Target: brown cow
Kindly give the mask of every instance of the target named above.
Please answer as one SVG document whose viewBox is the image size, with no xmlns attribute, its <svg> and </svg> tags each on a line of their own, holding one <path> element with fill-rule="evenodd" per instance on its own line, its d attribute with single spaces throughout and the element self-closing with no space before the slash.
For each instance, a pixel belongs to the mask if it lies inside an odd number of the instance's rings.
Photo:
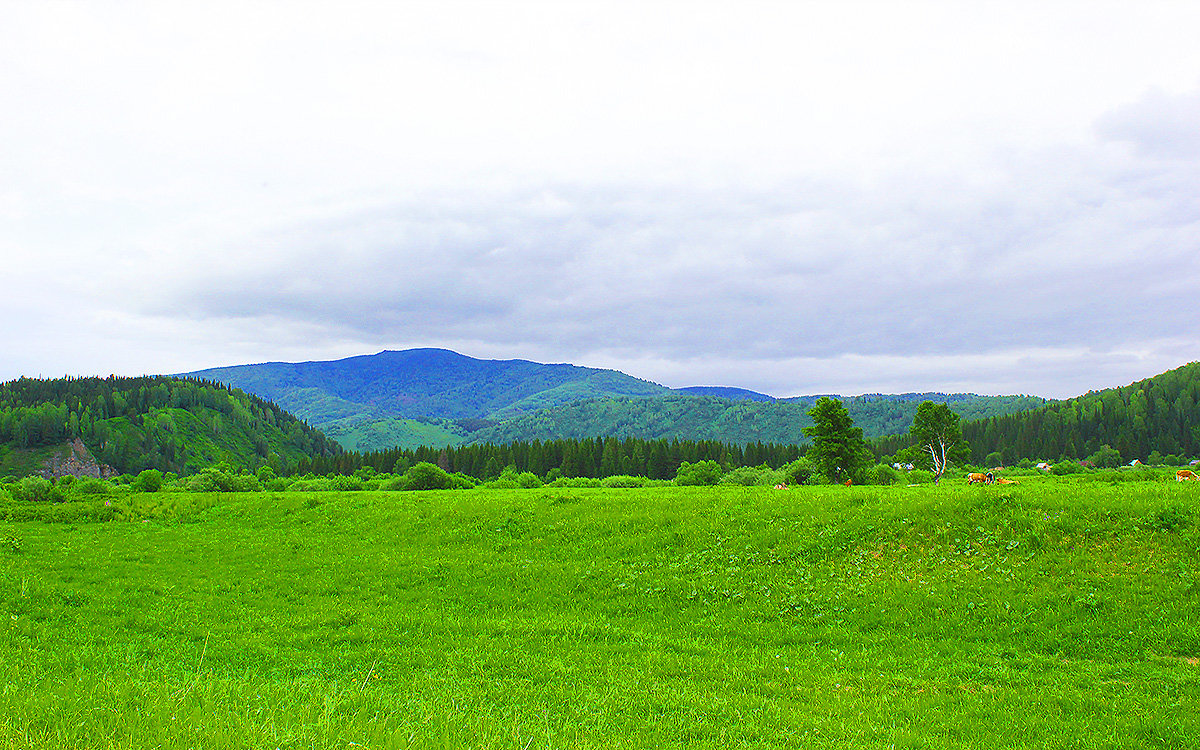
<svg viewBox="0 0 1200 750">
<path fill-rule="evenodd" d="M 1190 470 L 1182 469 L 1177 471 L 1176 478 L 1178 482 L 1189 481 L 1195 481 L 1200 480 L 1196 473 Z"/>
<path fill-rule="evenodd" d="M 967 481 L 968 484 L 978 483 L 991 484 L 994 482 L 993 475 L 990 473 L 972 473 L 968 474 Z"/>
</svg>

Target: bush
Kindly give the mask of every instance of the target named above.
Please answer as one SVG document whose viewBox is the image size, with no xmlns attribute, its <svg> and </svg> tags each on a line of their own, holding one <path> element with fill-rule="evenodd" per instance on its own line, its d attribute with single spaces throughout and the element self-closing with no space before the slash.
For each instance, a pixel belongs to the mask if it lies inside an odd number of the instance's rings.
<svg viewBox="0 0 1200 750">
<path fill-rule="evenodd" d="M 65 499 L 62 490 L 46 479 L 41 477 L 30 476 L 22 479 L 14 484 L 8 485 L 8 490 L 14 499 L 20 501 L 47 502 L 61 502 Z"/>
<path fill-rule="evenodd" d="M 891 466 L 886 464 L 879 464 L 865 471 L 866 479 L 866 483 L 874 485 L 890 485 L 895 484 L 900 480 L 901 476 L 900 472 Z"/>
<path fill-rule="evenodd" d="M 637 488 L 646 486 L 649 480 L 645 477 L 625 475 L 615 475 L 601 479 L 601 486 L 607 488 Z"/>
<path fill-rule="evenodd" d="M 502 475 L 498 478 L 484 483 L 480 486 L 485 489 L 521 489 L 521 487 L 514 477 Z"/>
<path fill-rule="evenodd" d="M 1050 472 L 1054 475 L 1061 476 L 1086 472 L 1085 467 L 1074 461 L 1061 461 L 1052 465 Z"/>
<path fill-rule="evenodd" d="M 775 486 L 786 480 L 783 472 L 770 469 L 767 465 L 756 467 L 740 467 L 729 472 L 720 478 L 719 484 L 724 485 L 757 486 Z"/>
<path fill-rule="evenodd" d="M 401 477 L 387 481 L 383 489 L 392 490 L 404 490 L 409 491 L 443 489 L 461 489 L 473 487 L 475 483 L 471 479 L 460 474 L 452 475 L 434 464 L 427 462 L 420 462 L 405 471 Z"/>
<path fill-rule="evenodd" d="M 544 486 L 551 487 L 588 488 L 598 488 L 602 487 L 602 483 L 600 479 L 585 477 L 560 477 Z"/>
<path fill-rule="evenodd" d="M 162 489 L 163 481 L 163 476 L 162 472 L 156 469 L 146 469 L 138 474 L 131 485 L 135 491 L 144 492 L 157 492 Z"/>
<path fill-rule="evenodd" d="M 100 479 L 89 477 L 80 477 L 70 485 L 70 493 L 74 495 L 79 495 L 90 496 L 112 494 L 113 488 L 108 483 Z"/>
<path fill-rule="evenodd" d="M 906 473 L 903 478 L 910 484 L 917 484 L 932 483 L 934 479 L 933 473 L 929 471 L 920 469 L 916 469 Z"/>
<path fill-rule="evenodd" d="M 781 467 L 781 471 L 785 481 L 789 484 L 805 484 L 811 482 L 816 472 L 814 464 L 806 458 L 802 457 Z"/>
<path fill-rule="evenodd" d="M 691 464 L 685 461 L 680 464 L 675 479 L 675 484 L 689 486 L 701 486 L 716 485 L 721 478 L 722 474 L 720 466 L 713 460 L 705 460 Z"/>
</svg>

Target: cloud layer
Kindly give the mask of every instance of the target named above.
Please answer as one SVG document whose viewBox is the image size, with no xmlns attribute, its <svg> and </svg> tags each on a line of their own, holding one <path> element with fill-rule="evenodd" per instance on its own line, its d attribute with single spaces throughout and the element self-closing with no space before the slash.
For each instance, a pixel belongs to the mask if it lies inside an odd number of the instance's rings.
<svg viewBox="0 0 1200 750">
<path fill-rule="evenodd" d="M 23 177 L 0 189 L 0 214 L 11 229 L 0 241 L 9 287 L 0 311 L 10 322 L 0 377 L 96 372 L 163 372 L 274 359 L 323 359 L 409 346 L 443 345 L 469 354 L 612 366 L 671 385 L 728 384 L 776 393 L 960 390 L 1064 396 L 1137 379 L 1198 357 L 1193 310 L 1200 269 L 1200 56 L 1185 29 L 1196 13 L 1157 4 L 1135 19 L 1120 10 L 1080 28 L 1076 12 L 1016 4 L 1009 15 L 929 3 L 901 13 L 877 6 L 834 12 L 819 4 L 790 11 L 766 3 L 741 12 L 703 8 L 684 19 L 668 5 L 551 9 L 547 6 L 465 4 L 288 16 L 220 5 L 212 16 L 164 11 L 28 11 L 21 38 L 9 34 L 0 90 L 23 104 L 23 116 L 0 125 L 10 149 L 0 166 Z"/>
</svg>

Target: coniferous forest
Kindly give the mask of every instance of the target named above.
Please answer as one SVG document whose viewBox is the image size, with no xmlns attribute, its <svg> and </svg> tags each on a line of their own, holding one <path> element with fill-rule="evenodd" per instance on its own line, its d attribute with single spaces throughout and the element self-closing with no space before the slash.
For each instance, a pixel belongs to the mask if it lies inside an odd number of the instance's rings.
<svg viewBox="0 0 1200 750">
<path fill-rule="evenodd" d="M 158 376 L 154 377 L 65 378 L 52 380 L 24 378 L 0 384 L 0 443 L 16 449 L 37 448 L 81 438 L 99 462 L 126 474 L 151 468 L 185 474 L 223 461 L 253 469 L 266 464 L 279 472 L 292 472 L 301 462 L 342 452 L 339 445 L 269 401 L 209 381 Z"/>
</svg>

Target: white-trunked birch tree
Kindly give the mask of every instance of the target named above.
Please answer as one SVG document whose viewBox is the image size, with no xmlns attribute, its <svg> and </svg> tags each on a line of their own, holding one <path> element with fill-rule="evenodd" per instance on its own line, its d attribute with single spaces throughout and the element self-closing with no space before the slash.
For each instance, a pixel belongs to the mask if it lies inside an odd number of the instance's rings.
<svg viewBox="0 0 1200 750">
<path fill-rule="evenodd" d="M 914 447 L 919 454 L 921 464 L 928 462 L 934 475 L 934 483 L 937 484 L 950 465 L 954 463 L 966 461 L 970 454 L 969 444 L 962 436 L 959 415 L 955 413 L 944 403 L 940 404 L 927 400 L 919 404 L 910 433 L 917 443 Z"/>
</svg>

